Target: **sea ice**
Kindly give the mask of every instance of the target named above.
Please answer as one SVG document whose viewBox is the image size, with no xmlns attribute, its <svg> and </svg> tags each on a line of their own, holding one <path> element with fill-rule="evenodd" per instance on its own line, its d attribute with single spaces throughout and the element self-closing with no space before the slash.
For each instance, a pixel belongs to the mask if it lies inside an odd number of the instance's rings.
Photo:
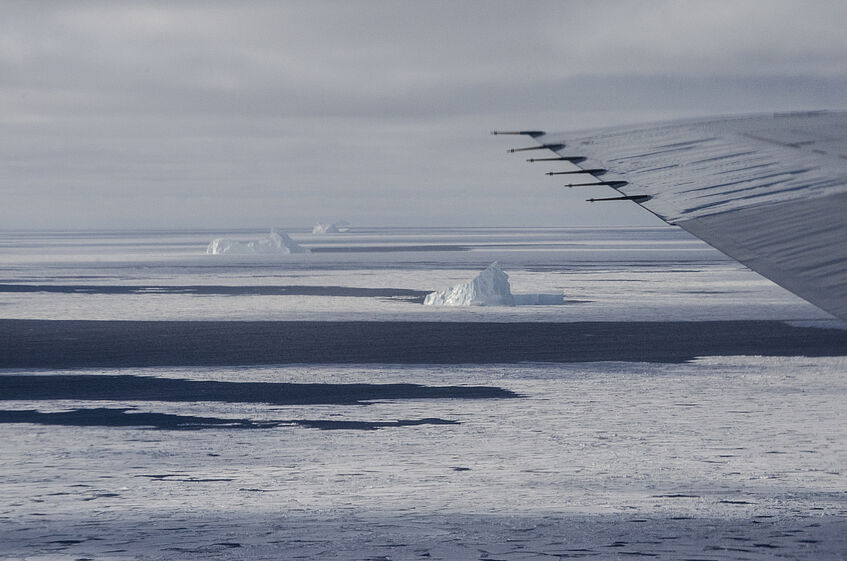
<svg viewBox="0 0 847 561">
<path fill-rule="evenodd" d="M 527 305 L 555 305 L 564 303 L 564 298 L 562 294 L 512 294 L 508 276 L 500 267 L 498 263 L 494 262 L 472 280 L 441 291 L 433 292 L 425 296 L 424 305 L 459 306 L 504 306 Z"/>
<path fill-rule="evenodd" d="M 309 253 L 309 250 L 300 246 L 285 233 L 281 233 L 272 228 L 265 238 L 248 242 L 242 242 L 226 238 L 219 238 L 214 240 L 208 245 L 206 253 L 211 255 L 228 254 L 280 254 Z"/>
<path fill-rule="evenodd" d="M 337 233 L 346 232 L 349 228 L 349 223 L 345 221 L 329 224 L 323 223 L 319 223 L 315 225 L 312 231 L 313 234 L 318 234 Z"/>
<path fill-rule="evenodd" d="M 557 294 L 532 294 L 513 294 L 514 305 L 518 306 L 537 305 L 560 305 L 564 304 L 564 294 L 559 293 Z"/>
</svg>

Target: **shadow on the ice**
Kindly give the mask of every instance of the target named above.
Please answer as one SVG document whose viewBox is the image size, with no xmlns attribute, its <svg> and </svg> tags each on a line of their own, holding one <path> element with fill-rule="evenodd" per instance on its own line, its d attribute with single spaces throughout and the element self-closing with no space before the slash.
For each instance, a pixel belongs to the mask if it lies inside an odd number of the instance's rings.
<svg viewBox="0 0 847 561">
<path fill-rule="evenodd" d="M 138 401 L 259 403 L 279 405 L 310 404 L 364 404 L 376 400 L 433 399 L 483 399 L 520 397 L 516 393 L 502 388 L 490 386 L 426 386 L 415 384 L 331 384 L 317 383 L 309 384 L 262 382 L 234 382 L 176 379 L 126 375 L 29 375 L 11 374 L 0 376 L 0 400 L 89 400 Z"/>
<path fill-rule="evenodd" d="M 155 294 L 167 295 L 172 294 L 183 294 L 203 296 L 286 296 L 359 297 L 402 298 L 422 301 L 429 292 L 417 290 L 398 288 L 373 288 L 340 286 L 274 285 L 235 286 L 213 285 L 79 285 L 0 284 L 0 293 L 46 293 L 98 295 Z"/>
<path fill-rule="evenodd" d="M 388 421 L 363 421 L 309 420 L 305 419 L 258 421 L 247 419 L 235 419 L 143 412 L 125 408 L 91 408 L 60 412 L 45 413 L 34 410 L 0 410 L 0 423 L 27 423 L 44 425 L 88 427 L 133 427 L 160 430 L 244 429 L 266 429 L 294 425 L 325 430 L 375 430 L 386 428 L 427 425 L 448 425 L 459 424 L 458 421 L 434 418 Z"/>
<path fill-rule="evenodd" d="M 352 516 L 333 512 L 317 518 L 286 511 L 286 524 L 278 524 L 279 513 L 243 515 L 229 510 L 214 514 L 188 514 L 176 508 L 164 509 L 156 505 L 143 507 L 98 523 L 98 538 L 91 539 L 91 516 L 86 510 L 60 517 L 41 517 L 38 522 L 11 520 L 0 528 L 0 541 L 8 551 L 23 559 L 46 544 L 54 555 L 58 551 L 74 557 L 109 557 L 117 547 L 125 557 L 147 557 L 173 558 L 175 553 L 192 558 L 227 557 L 220 552 L 248 545 L 253 558 L 327 558 L 328 545 L 352 558 L 388 559 L 388 552 L 392 558 L 447 558 L 452 559 L 509 558 L 517 551 L 524 558 L 575 558 L 738 559 L 765 560 L 779 558 L 822 560 L 842 560 L 847 542 L 847 519 L 842 516 L 805 511 L 769 516 L 751 516 L 745 513 L 721 517 L 672 517 L 611 514 L 579 515 L 554 512 L 543 516 L 523 515 L 500 516 L 453 513 L 445 514 L 398 513 L 391 515 Z M 180 472 L 135 475 L 149 480 L 188 483 L 225 482 L 233 479 L 224 477 L 199 477 Z M 240 541 L 222 541 L 222 534 L 237 535 Z"/>
<path fill-rule="evenodd" d="M 751 320 L 729 321 L 584 322 L 549 323 L 517 322 L 491 323 L 487 322 L 335 321 L 65 321 L 0 319 L 0 368 L 62 368 L 316 364 L 488 364 L 533 362 L 633 361 L 640 362 L 684 362 L 703 356 L 761 355 L 766 356 L 847 356 L 847 330 L 790 325 L 780 321 Z"/>
<path fill-rule="evenodd" d="M 446 245 L 442 244 L 438 245 L 431 244 L 429 245 L 388 245 L 378 246 L 374 245 L 356 246 L 311 246 L 309 250 L 313 253 L 389 253 L 412 252 L 443 252 L 448 251 L 465 252 L 471 250 L 470 246 L 452 245 Z"/>
</svg>

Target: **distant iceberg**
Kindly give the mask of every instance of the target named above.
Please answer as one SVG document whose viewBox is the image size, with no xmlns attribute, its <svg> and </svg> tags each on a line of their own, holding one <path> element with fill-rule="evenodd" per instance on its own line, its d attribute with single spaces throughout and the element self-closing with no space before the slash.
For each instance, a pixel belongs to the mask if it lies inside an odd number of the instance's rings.
<svg viewBox="0 0 847 561">
<path fill-rule="evenodd" d="M 345 221 L 330 224 L 320 223 L 315 225 L 312 231 L 313 234 L 319 234 L 338 233 L 345 232 L 349 230 L 349 223 Z"/>
<path fill-rule="evenodd" d="M 272 228 L 265 238 L 248 242 L 242 242 L 226 238 L 215 239 L 208 245 L 206 253 L 210 255 L 233 254 L 245 255 L 256 254 L 282 254 L 311 253 L 308 249 L 302 247 L 293 240 L 285 233 L 281 233 Z"/>
<path fill-rule="evenodd" d="M 527 305 L 559 305 L 564 303 L 564 294 L 512 294 L 508 276 L 495 261 L 472 280 L 441 291 L 432 292 L 425 297 L 423 305 L 446 306 L 504 306 Z"/>
</svg>

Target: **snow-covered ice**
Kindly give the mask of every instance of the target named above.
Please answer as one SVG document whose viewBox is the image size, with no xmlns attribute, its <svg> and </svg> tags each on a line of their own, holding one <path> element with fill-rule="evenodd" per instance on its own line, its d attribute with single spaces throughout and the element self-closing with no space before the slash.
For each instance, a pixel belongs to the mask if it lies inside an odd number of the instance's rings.
<svg viewBox="0 0 847 561">
<path fill-rule="evenodd" d="M 228 238 L 221 238 L 215 239 L 207 245 L 206 253 L 210 255 L 231 254 L 247 255 L 252 254 L 280 254 L 309 253 L 308 249 L 302 247 L 284 232 L 281 233 L 272 228 L 266 237 L 248 242 L 243 242 Z"/>
<path fill-rule="evenodd" d="M 219 401 L 128 401 L 42 400 L 7 402 L 3 409 L 59 412 L 79 408 L 135 406 L 138 412 L 234 419 L 248 417 L 259 423 L 281 419 L 374 422 L 434 418 L 458 422 L 368 430 L 322 430 L 292 423 L 266 428 L 162 431 L 142 427 L 0 424 L 4 447 L 0 556 L 63 555 L 67 558 L 216 559 L 526 559 L 648 557 L 659 559 L 843 559 L 847 538 L 847 499 L 843 466 L 847 460 L 844 402 L 847 391 L 844 357 L 711 357 L 684 363 L 619 363 L 413 366 L 379 365 L 301 365 L 248 368 L 138 368 L 124 374 L 198 383 L 243 382 L 314 384 L 410 383 L 425 386 L 498 386 L 521 395 L 511 399 L 376 399 L 365 402 L 285 405 L 263 403 L 263 394 L 250 403 Z M 122 375 L 121 371 L 52 371 L 50 375 Z"/>
<path fill-rule="evenodd" d="M 430 293 L 424 299 L 424 305 L 437 306 L 504 306 L 527 305 L 556 305 L 565 303 L 563 294 L 512 294 L 508 276 L 495 261 L 472 280 L 447 289 Z"/>
<path fill-rule="evenodd" d="M 564 294 L 537 294 L 531 293 L 529 294 L 513 294 L 514 305 L 519 306 L 529 306 L 560 305 L 564 303 Z"/>
<path fill-rule="evenodd" d="M 694 321 L 736 319 L 753 320 L 832 321 L 831 316 L 726 257 L 681 230 L 666 227 L 642 229 L 534 228 L 520 229 L 400 229 L 359 228 L 342 236 L 311 235 L 306 229 L 288 232 L 312 250 L 311 254 L 257 254 L 209 256 L 203 254 L 212 236 L 249 242 L 267 233 L 185 231 L 181 232 L 52 233 L 37 235 L 14 232 L 0 233 L 0 263 L 8 289 L 0 288 L 0 314 L 5 318 L 85 320 L 239 320 L 560 322 L 565 321 Z M 565 305 L 427 306 L 403 298 L 342 296 L 350 288 L 414 290 L 421 298 L 436 289 L 467 282 L 495 260 L 508 272 L 511 294 L 516 303 L 531 294 L 566 295 Z M 325 287 L 323 294 L 312 296 L 288 287 Z M 219 285 L 218 294 L 203 294 L 195 289 L 204 285 Z M 112 293 L 113 288 L 144 287 L 134 292 Z M 280 289 L 274 296 L 265 293 L 266 286 Z"/>
<path fill-rule="evenodd" d="M 730 356 L 716 352 L 667 361 L 615 362 L 585 329 L 563 342 L 569 353 L 579 343 L 597 349 L 599 363 L 544 362 L 535 336 L 523 338 L 534 358 L 510 363 L 455 362 L 458 354 L 425 338 L 395 339 L 398 355 L 417 345 L 431 345 L 440 362 L 357 364 L 344 329 L 360 329 L 353 320 L 372 322 L 481 322 L 486 342 L 495 323 L 518 323 L 560 334 L 567 322 L 594 322 L 607 333 L 610 322 L 683 321 L 719 332 L 712 320 L 779 320 L 810 328 L 796 340 L 804 352 L 834 322 L 828 315 L 674 228 L 640 229 L 504 228 L 478 229 L 359 228 L 342 236 L 318 236 L 305 228 L 289 232 L 314 250 L 309 256 L 248 255 L 242 259 L 210 259 L 201 252 L 215 234 L 247 244 L 263 232 L 180 232 L 0 233 L 0 317 L 51 320 L 197 320 L 185 329 L 208 329 L 208 320 L 267 320 L 267 345 L 295 348 L 295 331 L 273 321 L 339 322 L 329 344 L 350 354 L 345 362 L 327 362 L 326 345 L 307 360 L 263 366 L 217 364 L 154 368 L 117 363 L 92 369 L 6 369 L 0 377 L 89 376 L 189 380 L 208 390 L 217 382 L 310 385 L 317 396 L 333 385 L 490 386 L 520 394 L 508 399 L 375 398 L 356 402 L 271 404 L 259 390 L 254 401 L 213 400 L 203 391 L 179 401 L 174 394 L 48 399 L 34 393 L 0 401 L 0 437 L 4 443 L 0 474 L 0 559 L 524 559 L 649 557 L 657 559 L 844 559 L 847 535 L 844 345 L 832 345 L 832 355 Z M 424 307 L 420 303 L 433 288 L 465 284 L 493 261 L 501 263 L 513 305 Z M 183 428 L 119 425 L 127 417 L 210 421 Z M 520 306 L 522 299 L 557 293 L 569 296 L 562 306 Z M 88 325 L 116 350 L 111 328 L 96 322 Z M 45 422 L 80 410 L 87 422 Z M 229 343 L 233 337 L 209 337 L 203 340 Z M 157 323 L 149 340 L 162 338 Z M 78 332 L 62 344 L 77 345 Z M 491 287 L 504 280 L 491 272 Z M 640 336 L 626 342 L 638 349 Z"/>
</svg>

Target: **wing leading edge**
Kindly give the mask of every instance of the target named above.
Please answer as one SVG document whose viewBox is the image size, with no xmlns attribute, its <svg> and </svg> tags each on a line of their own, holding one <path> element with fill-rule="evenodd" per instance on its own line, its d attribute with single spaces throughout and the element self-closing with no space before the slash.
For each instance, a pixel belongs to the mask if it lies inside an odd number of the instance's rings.
<svg viewBox="0 0 847 561">
<path fill-rule="evenodd" d="M 676 122 L 566 134 L 549 134 L 538 131 L 517 131 L 533 138 L 540 146 L 558 154 L 555 158 L 530 158 L 530 161 L 550 160 L 569 166 L 568 170 L 594 174 L 598 181 L 572 184 L 607 186 L 619 191 L 623 200 L 632 200 L 670 224 L 677 225 L 771 280 L 835 316 L 847 320 L 847 113 L 812 112 Z"/>
</svg>

